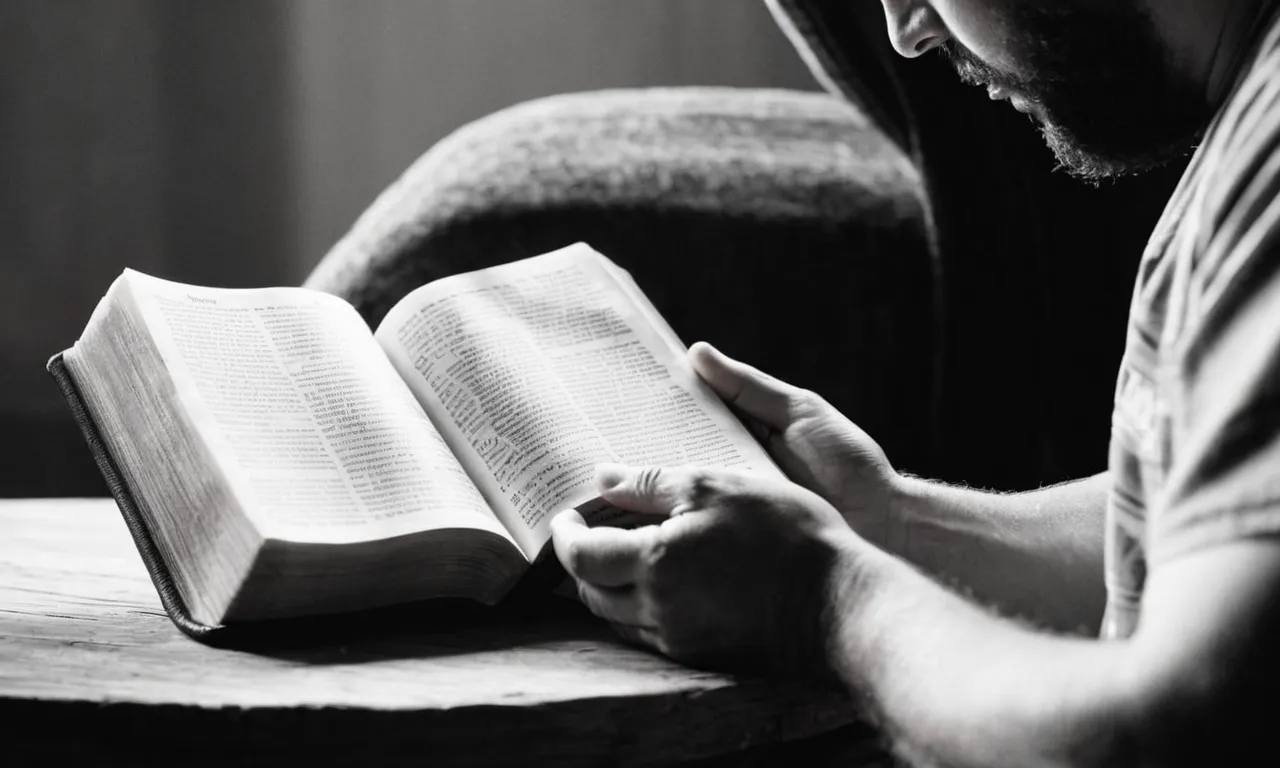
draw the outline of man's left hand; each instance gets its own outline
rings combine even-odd
[[[576,511],[561,512],[550,524],[556,555],[576,581],[582,602],[594,613],[610,622],[623,637],[650,646],[678,660],[704,666],[762,668],[789,673],[825,671],[825,626],[834,590],[848,564],[850,545],[861,542],[830,504],[798,485],[722,470],[681,468],[630,468],[606,465],[597,474],[601,497],[621,509],[654,515],[656,524],[633,529],[588,526]]]

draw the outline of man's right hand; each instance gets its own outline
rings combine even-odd
[[[747,364],[731,359],[705,342],[698,342],[689,349],[690,362],[700,377],[764,437],[768,450],[790,478],[829,502],[860,535],[878,546],[885,547],[892,529],[894,500],[900,491],[901,480],[878,443],[817,394],[779,380]]]

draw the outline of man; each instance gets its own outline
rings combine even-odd
[[[883,0],[889,36],[900,55],[914,57],[940,50],[963,78],[1032,117],[1065,169],[1089,181],[1146,170],[1192,150],[1195,154],[1144,254],[1133,295],[1125,354],[1116,389],[1108,473],[1024,494],[988,494],[899,475],[873,439],[817,398],[697,343],[690,362],[708,384],[766,432],[768,447],[795,484],[707,468],[603,466],[597,475],[602,496],[621,507],[654,515],[656,525],[630,530],[590,528],[572,511],[552,523],[557,555],[577,581],[582,601],[626,636],[689,663],[825,675],[847,686],[911,761],[980,766],[1218,764],[1266,747],[1267,699],[1280,680],[1280,396],[1280,3],[1272,0]]]

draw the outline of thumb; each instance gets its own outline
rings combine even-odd
[[[627,511],[664,516],[671,516],[687,511],[692,500],[694,479],[690,471],[679,468],[631,467],[615,464],[602,464],[597,467],[596,483],[602,498],[614,506]]]
[[[690,361],[695,371],[722,399],[735,406],[744,413],[776,431],[783,431],[791,422],[793,404],[800,390],[793,386],[764,373],[752,366],[728,357],[706,342],[697,342],[689,350]]]

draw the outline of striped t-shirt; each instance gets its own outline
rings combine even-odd
[[[1245,537],[1280,535],[1280,17],[1272,10],[1258,29],[1253,47],[1156,228],[1143,256],[1132,299],[1126,347],[1117,383],[1109,463],[1113,482],[1107,503],[1106,570],[1108,605],[1101,634],[1106,638],[1128,637],[1137,623],[1147,568],[1190,551]]]

